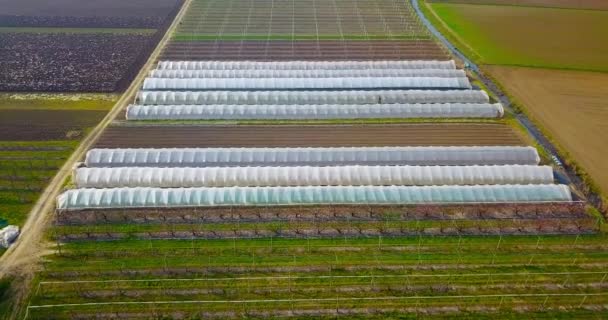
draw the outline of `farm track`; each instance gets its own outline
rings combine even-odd
[[[347,146],[445,146],[524,145],[523,141],[511,127],[503,124],[411,124],[389,125],[286,125],[282,126],[228,125],[156,125],[134,125],[112,126],[105,130],[95,145],[96,148],[155,148],[200,147],[324,147]]]

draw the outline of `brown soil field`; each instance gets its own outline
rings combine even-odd
[[[112,34],[66,34],[0,33],[0,91],[10,91],[77,92],[112,92],[121,90],[126,87],[139,69],[151,48],[156,42],[156,37],[143,34],[122,35]]]
[[[540,69],[515,67],[487,66],[486,69],[524,106],[531,116],[541,124],[558,143],[571,153],[574,159],[587,170],[604,191],[608,192],[608,143],[608,74],[602,73]]]
[[[318,147],[345,146],[449,146],[500,145],[524,145],[520,136],[511,127],[501,124],[460,124],[456,123],[438,124],[422,124],[376,125],[282,125],[278,126],[258,125],[183,125],[151,126],[135,125],[113,126],[106,129],[95,147],[100,148],[137,148],[204,147]]]
[[[593,9],[608,10],[608,1],[604,0],[431,0],[430,2],[459,3],[468,4],[479,4],[502,5],[529,6],[563,8],[584,9]]]
[[[43,140],[53,140],[74,139],[81,138],[85,130],[96,125],[105,115],[108,111],[100,110],[22,110],[8,109],[1,111],[2,115],[0,118],[0,140],[24,141]]]
[[[10,0],[0,0],[1,14],[6,15],[29,16],[68,16],[91,17],[107,16],[110,17],[120,17],[137,16],[141,17],[150,16],[158,16],[165,17],[175,5],[177,0],[131,0],[127,1],[119,0],[99,0],[93,1],[71,0],[55,0],[51,1],[43,0],[22,0],[18,1]]]
[[[403,41],[397,40],[382,40],[366,41],[362,40],[346,41],[333,41],[329,40],[321,41],[306,40],[292,41],[251,41],[172,41],[164,50],[161,59],[170,60],[267,60],[342,60],[407,59],[438,60],[445,60],[449,59],[447,52],[434,41],[430,40]]]

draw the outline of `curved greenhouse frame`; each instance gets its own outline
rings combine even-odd
[[[165,106],[151,105],[129,105],[126,112],[126,120],[233,120],[266,119],[300,120],[313,119],[348,119],[381,118],[501,118],[504,114],[504,110],[501,104],[392,104],[370,105],[225,105],[169,105]]]
[[[360,91],[353,91],[201,91],[197,92],[189,91],[141,91],[138,96],[138,103],[145,105],[256,105],[262,104],[275,105],[306,105],[361,104],[386,104],[435,103],[489,103],[489,97],[484,91],[478,90],[378,90]]]
[[[239,167],[185,168],[154,168],[150,167],[122,168],[79,168],[75,170],[74,181],[79,188],[153,187],[173,188],[186,187],[222,187],[287,186],[367,186],[414,185],[418,186],[429,185],[488,185],[511,184],[553,184],[553,172],[550,166],[527,166],[515,165],[513,166],[352,166],[330,167]]]
[[[324,78],[347,77],[428,77],[451,78],[466,78],[466,74],[464,70],[437,69],[345,69],[329,70],[323,69],[301,70],[258,70],[254,69],[234,70],[170,70],[153,70],[149,73],[151,78],[175,78],[179,79],[198,78]]]
[[[92,149],[88,151],[85,162],[87,167],[198,167],[227,166],[291,166],[306,165],[321,166],[352,165],[509,165],[513,164],[534,165],[539,163],[540,158],[535,148],[531,147],[505,146],[495,147],[354,147],[332,148],[187,148],[165,149]]]
[[[206,207],[229,206],[310,205],[329,205],[350,204],[373,205],[398,204],[482,203],[572,201],[570,190],[567,185],[493,185],[489,186],[339,186],[293,187],[240,187],[218,188],[128,188],[102,189],[75,189],[67,191],[57,198],[57,209],[66,210],[116,208]]]
[[[385,60],[383,61],[275,61],[269,62],[247,61],[160,61],[157,69],[162,70],[263,70],[313,70],[317,69],[332,70],[355,69],[457,69],[454,60],[444,61],[412,60]]]

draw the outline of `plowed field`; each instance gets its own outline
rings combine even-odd
[[[588,72],[553,70],[512,67],[488,66],[487,68],[507,89],[514,96],[523,104],[535,120],[539,121],[560,144],[573,155],[575,160],[581,164],[592,176],[604,191],[608,191],[608,167],[606,142],[608,129],[608,74]]]
[[[462,145],[523,145],[522,140],[514,130],[503,124],[406,124],[402,125],[370,125],[362,126],[354,125],[300,126],[155,126],[116,126],[108,128],[97,143],[97,148],[152,148],[175,147],[299,147],[362,146],[419,146],[432,145],[439,146]]]
[[[75,110],[3,110],[0,120],[0,139],[4,140],[23,141],[46,140],[59,140],[80,137],[85,129],[95,126],[103,117],[107,111]]]
[[[366,41],[362,40],[344,41],[338,41],[328,40],[324,41],[308,40],[291,41],[285,40],[277,40],[273,41],[202,41],[198,42],[186,41],[172,41],[165,49],[162,56],[162,60],[267,60],[271,61],[282,60],[396,60],[404,59],[419,60],[445,60],[449,59],[447,52],[435,42],[430,40],[413,40],[409,41],[397,40],[382,40]]]

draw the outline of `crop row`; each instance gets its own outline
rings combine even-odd
[[[208,208],[183,208],[100,210],[57,211],[56,223],[60,225],[74,225],[104,223],[183,223],[244,222],[300,221],[407,221],[416,220],[505,219],[564,218],[586,218],[584,202],[573,202],[571,203],[543,203],[445,205],[362,206],[307,206]]]
[[[144,317],[170,315],[177,318],[194,317],[228,318],[267,315],[324,315],[328,305],[338,306],[343,315],[379,315],[392,312],[415,314],[417,309],[435,310],[437,314],[463,315],[473,311],[475,305],[481,315],[527,311],[548,312],[558,308],[570,312],[601,311],[608,278],[605,270],[606,244],[604,235],[587,236],[489,237],[419,237],[336,239],[291,239],[171,240],[129,240],[110,242],[79,242],[63,244],[45,265],[29,311],[31,317],[93,317],[107,314],[117,317]]]

